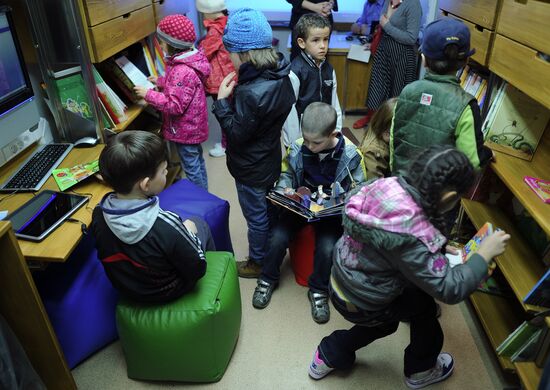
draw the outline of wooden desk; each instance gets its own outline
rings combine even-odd
[[[80,241],[82,234],[80,224],[65,222],[56,229],[45,239],[38,243],[22,240],[18,240],[21,251],[26,260],[30,260],[46,262],[65,262],[69,256]],[[91,196],[90,200],[75,213],[72,217],[89,225],[91,221],[93,208],[110,189],[95,178],[89,178],[78,184],[67,191]],[[60,167],[70,167],[80,163],[89,162],[97,159],[104,145],[98,145],[92,148],[73,149],[60,165]],[[19,193],[12,195],[6,194],[0,194],[0,209],[11,212],[33,197],[33,193]],[[0,171],[0,182],[4,181],[32,151],[21,156]],[[60,190],[51,176],[41,189]]]
[[[337,92],[343,112],[366,112],[366,108],[365,104],[371,72],[372,60],[368,63],[352,60],[348,60],[347,57],[351,44],[360,44],[356,37],[353,41],[348,41],[344,38],[349,35],[349,32],[333,31],[331,36],[327,58],[329,62],[333,67],[335,71],[337,79]],[[290,35],[286,46],[290,51],[290,43],[291,37]]]
[[[37,243],[16,239],[9,223],[2,221],[0,225],[0,250],[2,254],[0,265],[0,285],[2,289],[0,296],[0,309],[20,341],[36,371],[48,389],[55,389],[65,390],[76,389],[76,385],[65,360],[60,346],[28,268],[25,259],[46,262],[64,262],[80,241],[82,236],[80,224],[65,222],[41,242]],[[75,213],[72,217],[90,225],[93,208],[110,189],[95,178],[90,178],[74,187],[74,192],[91,195],[89,202]],[[99,145],[92,148],[73,149],[60,165],[60,167],[69,167],[97,159],[104,145]],[[13,211],[33,196],[32,193],[10,194],[0,194],[0,209]],[[4,181],[33,150],[29,150],[0,170],[0,182]],[[46,189],[59,190],[51,176],[42,188]]]

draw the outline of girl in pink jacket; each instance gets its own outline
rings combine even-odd
[[[195,184],[208,190],[207,173],[201,143],[208,139],[208,116],[204,84],[210,73],[210,65],[203,52],[193,47],[196,36],[193,22],[183,15],[176,14],[167,16],[161,20],[157,27],[157,34],[161,46],[167,55],[166,68],[166,73],[164,77],[152,77],[148,78],[157,86],[158,91],[141,86],[135,86],[135,92],[149,104],[163,114],[162,130],[164,138],[177,144],[178,151],[186,177]]]

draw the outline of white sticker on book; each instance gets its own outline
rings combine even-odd
[[[423,93],[421,97],[420,104],[430,106],[432,102],[432,97],[434,96],[429,94]]]

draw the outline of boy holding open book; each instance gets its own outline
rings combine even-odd
[[[310,103],[304,112],[301,126],[303,138],[294,141],[288,149],[282,165],[282,171],[275,189],[283,191],[300,187],[308,187],[312,192],[319,191],[319,186],[323,186],[323,192],[328,192],[337,183],[347,192],[356,185],[364,181],[367,176],[362,155],[359,149],[343,136],[336,128],[337,115],[335,110],[331,105],[320,102]],[[311,305],[313,319],[319,323],[326,323],[330,317],[328,302],[328,285],[332,260],[332,249],[342,233],[340,215],[320,219],[312,223],[316,233],[315,241],[314,270],[308,281],[309,287],[308,295]],[[278,283],[280,272],[280,267],[290,240],[307,223],[306,219],[285,209],[281,209],[271,234],[269,250],[264,260],[263,268],[253,295],[252,303],[255,308],[262,309],[268,305],[272,294]]]

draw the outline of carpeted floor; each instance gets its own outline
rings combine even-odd
[[[285,262],[283,266],[281,283],[267,309],[255,310],[250,303],[256,280],[240,279],[243,313],[240,337],[228,368],[220,382],[212,384],[190,384],[139,382],[127,378],[125,362],[120,343],[116,342],[98,352],[74,369],[73,373],[79,389],[150,389],[194,387],[224,389],[301,389],[309,388],[384,389],[404,389],[402,370],[403,349],[408,345],[409,332],[408,325],[402,323],[395,335],[379,341],[358,352],[355,367],[347,372],[335,372],[320,381],[311,380],[306,372],[315,349],[320,340],[334,330],[351,327],[334,309],[330,321],[324,325],[318,325],[311,318],[306,288],[296,284],[289,265]],[[447,381],[431,386],[430,389],[469,389],[503,389],[503,384],[498,366],[484,336],[480,333],[467,305],[462,304],[454,306],[442,305],[441,323],[445,333],[444,351],[452,353],[455,359],[455,373]],[[246,225],[238,204],[233,180],[225,165],[225,158],[212,158],[207,156],[210,192],[230,201],[231,206],[230,225],[236,259],[243,259],[247,252]],[[210,139],[205,145],[205,155],[219,136],[219,129],[216,124],[212,126]],[[356,117],[347,117],[344,126],[351,126]],[[353,132],[360,140],[363,132],[359,130]]]

